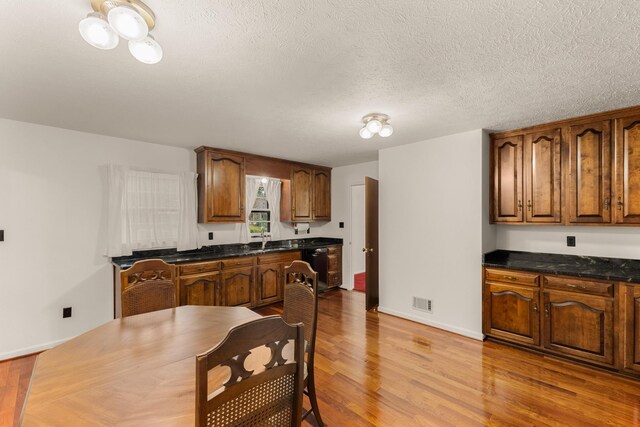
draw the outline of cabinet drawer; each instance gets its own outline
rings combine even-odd
[[[257,257],[257,261],[259,265],[278,263],[283,263],[288,266],[292,261],[301,259],[301,254],[298,250],[294,252],[276,253],[273,254],[261,255]]]
[[[612,297],[613,295],[614,284],[609,282],[599,282],[573,278],[569,277],[549,276],[544,276],[543,283],[545,288],[584,293]]]
[[[328,254],[332,255],[341,254],[342,252],[342,247],[340,246],[331,246],[333,247],[328,247]]]
[[[202,273],[217,271],[220,269],[220,261],[211,261],[207,262],[195,263],[181,265],[179,266],[180,276],[201,274]]]
[[[539,275],[537,274],[518,271],[494,269],[487,268],[485,272],[485,281],[493,281],[531,286],[538,286],[538,281]]]
[[[233,258],[222,260],[222,269],[226,270],[231,269],[251,266],[255,265],[256,257],[242,257],[240,258]]]

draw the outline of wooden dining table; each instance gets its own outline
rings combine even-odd
[[[246,308],[228,307],[183,306],[114,320],[38,355],[21,420],[24,426],[193,426],[195,422],[195,356],[213,347],[223,339],[232,327],[262,317]]]

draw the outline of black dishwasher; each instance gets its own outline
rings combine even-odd
[[[312,269],[318,273],[318,292],[325,292],[328,288],[327,282],[328,272],[328,248],[319,248],[317,249],[303,249],[302,254],[302,260],[308,262],[311,266]]]

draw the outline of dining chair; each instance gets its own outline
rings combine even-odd
[[[278,315],[258,319],[232,328],[222,342],[207,352],[196,356],[196,427],[210,426],[301,426],[304,379],[304,325],[300,323],[293,325],[288,324]],[[225,383],[217,389],[210,390],[209,372],[221,367],[227,367],[230,372]],[[264,364],[246,366],[247,358],[254,359],[254,354],[264,354],[265,346],[269,356]],[[293,344],[293,353],[282,350],[287,346]]]
[[[303,261],[293,261],[291,265],[285,268],[285,281],[283,309],[282,318],[289,324],[303,323],[305,327],[305,371],[304,392],[308,397],[312,407],[303,414],[303,419],[307,418],[312,411],[319,426],[323,426],[316,395],[315,385],[314,362],[317,320],[318,295],[317,291],[318,281],[318,273],[314,271],[308,263]]]
[[[128,269],[121,271],[121,301],[122,317],[145,313],[170,308],[175,308],[177,304],[176,270],[174,265],[168,264],[159,259],[151,259],[136,262]]]

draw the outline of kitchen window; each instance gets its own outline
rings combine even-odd
[[[264,230],[265,234],[269,235],[271,231],[271,214],[265,188],[262,184],[258,189],[257,195],[249,217],[249,230],[251,237],[260,237],[263,230]]]

